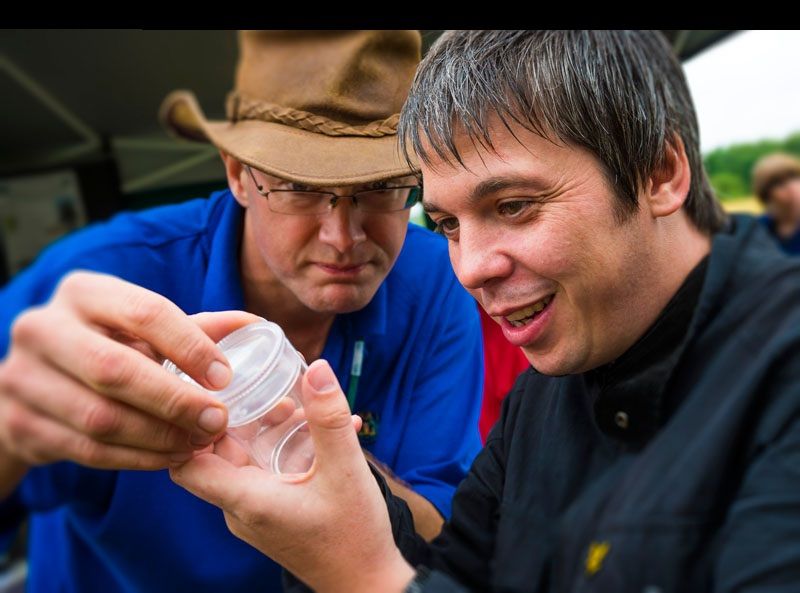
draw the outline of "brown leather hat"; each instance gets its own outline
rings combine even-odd
[[[406,175],[413,172],[399,152],[396,131],[398,118],[420,59],[421,39],[419,31],[244,31],[239,34],[240,55],[236,73],[235,89],[227,96],[227,121],[208,121],[192,92],[184,90],[174,91],[162,103],[159,114],[162,124],[177,137],[211,143],[241,161],[275,176],[301,183],[318,186],[351,185]]]

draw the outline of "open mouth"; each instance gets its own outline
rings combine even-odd
[[[511,314],[503,317],[512,326],[518,328],[523,327],[529,324],[550,304],[554,296],[551,294],[531,305],[522,309],[516,311]]]

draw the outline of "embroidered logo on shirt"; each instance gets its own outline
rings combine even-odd
[[[589,546],[585,562],[585,570],[587,575],[591,576],[597,573],[602,567],[605,558],[610,550],[610,542],[592,542]]]
[[[374,443],[378,435],[379,421],[377,414],[369,411],[361,411],[357,413],[362,418],[362,426],[358,433],[358,436],[361,444],[369,444]]]

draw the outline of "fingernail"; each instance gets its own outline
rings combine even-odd
[[[221,362],[214,360],[209,366],[206,373],[206,378],[210,385],[215,388],[220,389],[226,386],[230,381],[232,373],[230,368]]]
[[[328,362],[321,359],[312,363],[307,372],[309,384],[318,392],[327,392],[335,389],[338,382]]]
[[[209,406],[200,413],[196,424],[203,430],[211,434],[215,434],[223,430],[226,424],[226,419],[224,411],[217,407],[213,406]]]

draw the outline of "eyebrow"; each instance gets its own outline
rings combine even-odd
[[[421,183],[419,177],[413,174],[400,176],[384,179],[380,179],[368,182],[356,184],[352,187],[361,187],[362,189],[353,190],[357,193],[361,191],[369,191],[374,186],[381,183],[396,184],[403,186],[419,185]],[[263,175],[273,178],[277,181],[276,185],[283,184],[293,184],[307,187],[309,191],[324,193],[336,193],[331,190],[335,187],[329,186],[322,186],[305,183],[301,183],[275,176],[245,164],[249,169],[257,171]]]
[[[519,189],[532,190],[538,193],[545,191],[550,187],[548,183],[540,177],[532,176],[505,176],[491,177],[482,181],[475,186],[467,198],[468,202],[473,205],[491,195],[507,190],[514,190]],[[428,213],[437,213],[446,211],[433,202],[427,201],[423,198],[423,208]]]

